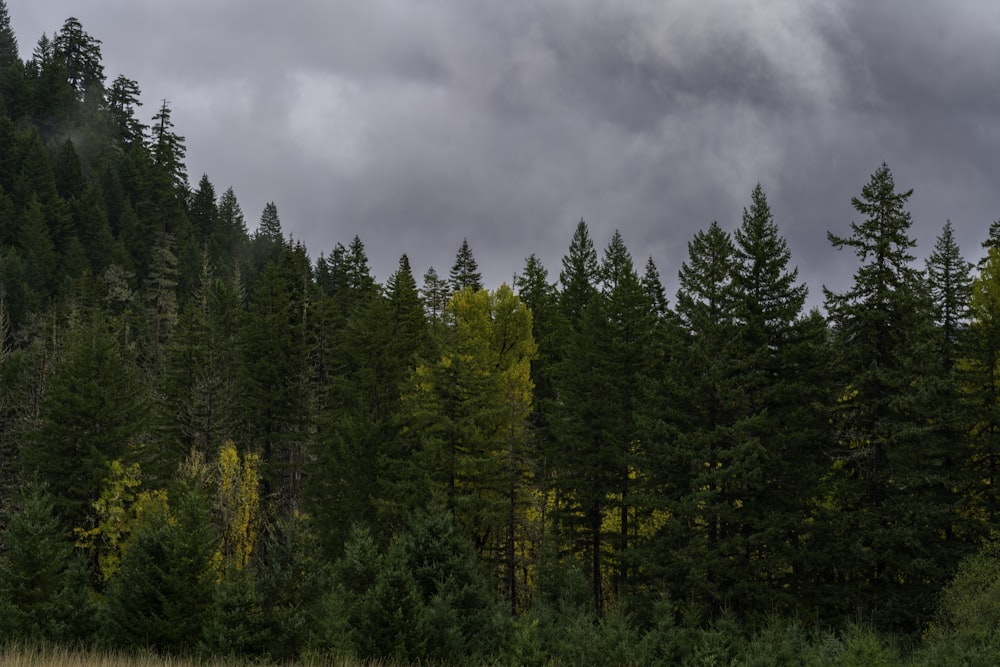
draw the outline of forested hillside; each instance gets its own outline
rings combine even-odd
[[[233,189],[219,191],[206,174],[193,186],[185,167],[185,142],[165,100],[154,111],[141,108],[139,82],[103,71],[100,42],[72,18],[22,62],[5,4],[0,2],[0,638],[287,660],[311,654],[409,660],[672,664],[810,656],[822,665],[851,650],[926,655],[927,665],[990,654],[997,646],[999,549],[989,539],[1000,502],[1000,223],[968,262],[945,223],[929,257],[916,258],[905,189],[884,164],[859,179],[855,219],[830,232],[830,248],[855,267],[846,292],[822,291],[823,310],[806,311],[808,294],[761,187],[749,191],[741,225],[729,231],[714,222],[690,240],[676,295],[668,298],[653,260],[634,259],[620,235],[595,240],[580,220],[560,266],[550,271],[532,254],[511,285],[484,286],[471,245],[461,238],[450,272],[411,267],[405,254],[384,285],[373,279],[361,238],[311,252],[285,235],[276,204],[267,204],[251,232]]]

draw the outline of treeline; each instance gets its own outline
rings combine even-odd
[[[120,75],[108,85],[97,41],[73,18],[21,62],[5,4],[0,0],[0,497],[3,511],[0,565],[0,638],[293,659],[312,653],[448,661],[697,663],[795,656],[821,664],[912,648],[922,635],[927,664],[993,654],[999,557],[992,543],[1000,466],[1000,224],[994,225],[977,266],[965,261],[947,223],[919,269],[903,192],[883,164],[852,201],[860,221],[829,237],[833,248],[856,255],[854,282],[843,294],[824,290],[825,313],[805,310],[807,294],[759,185],[732,233],[715,223],[693,237],[671,302],[651,259],[639,270],[617,232],[600,252],[581,220],[555,277],[532,254],[510,287],[485,288],[469,243],[463,240],[447,278],[429,268],[419,287],[405,254],[383,286],[372,277],[360,238],[311,260],[304,246],[287,240],[272,202],[251,234],[232,188],[219,195],[206,175],[191,188],[166,100],[146,125],[139,118],[139,84]]]

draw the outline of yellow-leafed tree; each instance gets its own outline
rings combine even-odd
[[[219,448],[217,467],[218,478],[215,507],[221,522],[221,539],[220,550],[225,561],[240,569],[246,566],[253,552],[259,529],[258,517],[260,501],[259,495],[260,477],[258,470],[259,456],[253,453],[247,453],[241,458],[233,441],[228,441]]]

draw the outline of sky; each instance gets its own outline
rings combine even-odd
[[[914,189],[909,204],[920,267],[948,218],[967,260],[977,261],[991,222],[1000,217],[1000,3],[977,0],[508,0],[289,0],[280,3],[244,0],[6,0],[23,58],[28,58],[42,32],[52,36],[71,15],[101,44],[108,81],[123,73],[142,88],[141,119],[147,123],[167,99],[177,133],[186,138],[188,176],[193,186],[207,173],[218,194],[232,186],[252,232],[266,203],[275,201],[284,232],[305,244],[313,259],[360,236],[377,279],[384,282],[406,252],[418,281],[429,266],[446,276],[465,237],[490,288],[510,280],[534,252],[555,280],[578,220],[585,219],[599,253],[619,229],[639,271],[651,256],[672,299],[691,237],[715,220],[726,230],[736,230],[756,184],[760,182],[814,306],[822,304],[822,287],[845,291],[859,262],[850,250],[833,249],[826,232],[846,237],[859,217],[850,202],[884,161],[890,166],[898,191]]]

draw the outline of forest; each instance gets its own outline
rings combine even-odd
[[[1000,469],[1000,221],[969,262],[945,222],[929,256],[916,258],[907,203],[912,191],[896,186],[889,165],[879,165],[851,201],[858,220],[829,233],[830,250],[852,258],[853,280],[847,292],[822,291],[823,309],[806,309],[808,296],[761,186],[752,189],[736,229],[712,223],[693,236],[669,300],[652,259],[637,266],[619,233],[597,241],[581,219],[555,273],[529,255],[510,285],[484,286],[471,245],[462,239],[447,276],[430,267],[418,281],[405,254],[383,285],[371,275],[363,241],[356,236],[316,256],[284,234],[276,204],[267,204],[251,232],[232,187],[219,194],[207,174],[190,185],[184,145],[165,99],[144,123],[138,81],[104,74],[100,42],[73,17],[22,61],[4,0],[0,0],[0,641],[282,661],[329,656],[445,664],[992,664],[1000,653],[1000,543],[994,537]]]

